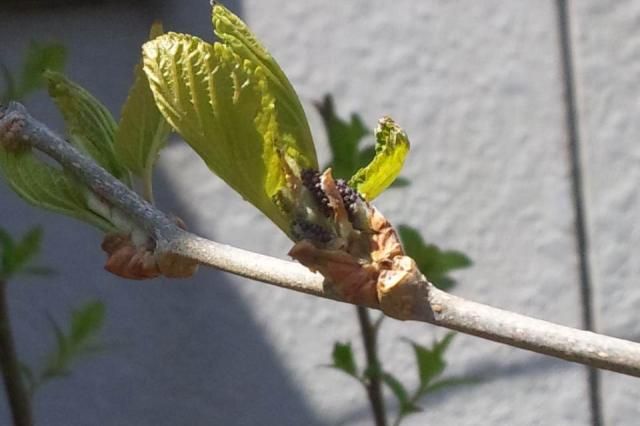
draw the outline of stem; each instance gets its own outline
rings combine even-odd
[[[366,371],[368,372],[367,376],[368,380],[365,384],[368,396],[374,416],[376,426],[386,426],[386,413],[380,380],[381,370],[377,352],[377,331],[371,321],[368,309],[358,305],[356,308],[359,321],[366,355],[367,365]]]
[[[6,282],[0,279],[0,363],[6,391],[12,415],[14,426],[29,426],[33,425],[29,395],[22,380],[19,362],[16,353],[14,341],[11,330],[6,293]]]
[[[78,180],[124,213],[155,237],[157,245],[156,254],[169,253],[196,261],[201,264],[288,289],[340,301],[325,285],[323,277],[298,264],[251,252],[205,239],[180,229],[170,218],[140,197],[29,114],[21,104],[11,103],[7,108],[0,108],[0,149],[19,143],[46,153],[60,164]],[[425,279],[416,283],[412,297],[404,298],[404,313],[411,314],[404,318],[433,324],[524,349],[599,368],[640,377],[640,344],[591,332],[563,326],[466,300],[438,290]]]
[[[155,205],[155,202],[153,192],[153,177],[152,175],[153,171],[152,167],[145,170],[143,178],[143,196],[150,204]]]

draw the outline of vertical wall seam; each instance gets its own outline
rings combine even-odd
[[[576,95],[576,81],[574,65],[575,61],[572,46],[573,39],[572,34],[569,0],[556,0],[557,16],[563,84],[568,149],[569,153],[571,188],[575,220],[576,247],[578,256],[578,269],[580,284],[580,291],[582,306],[582,326],[589,330],[595,330],[593,294],[593,286],[589,256],[589,235],[586,215],[585,192],[581,152],[581,142],[578,111]],[[598,370],[594,368],[588,368],[588,380],[591,420],[593,426],[603,426],[600,375]]]

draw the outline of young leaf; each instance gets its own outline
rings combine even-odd
[[[290,219],[277,207],[272,198],[285,184],[282,158],[280,153],[289,149],[296,149],[294,145],[287,146],[279,130],[276,114],[276,101],[268,86],[262,67],[250,67],[226,46],[221,44],[211,45],[195,37],[179,34],[169,33],[143,45],[144,67],[157,105],[167,120],[206,162],[209,168],[246,199],[259,209],[286,233],[290,233]],[[304,156],[305,152],[297,151],[309,163],[316,162]]]
[[[43,232],[41,227],[34,227],[27,232],[21,241],[17,241],[12,251],[12,264],[10,268],[12,273],[21,272],[25,269],[26,265],[39,253]]]
[[[56,347],[48,354],[45,365],[36,384],[41,385],[56,377],[63,377],[70,374],[71,364],[83,356],[96,351],[95,342],[103,324],[105,307],[101,302],[91,301],[74,311],[73,310],[69,332],[67,335],[53,318],[49,317],[56,339]]]
[[[461,252],[453,251],[442,251],[437,246],[430,244],[426,244],[417,230],[405,225],[399,225],[398,231],[407,255],[413,258],[416,262],[421,272],[433,283],[443,290],[447,290],[455,285],[455,281],[447,275],[452,270],[469,267],[471,263],[470,259]]]
[[[333,156],[331,166],[334,177],[347,179],[353,175],[358,168],[368,163],[374,157],[374,147],[366,148],[362,151],[358,151],[358,146],[362,139],[369,134],[369,130],[365,127],[361,118],[356,114],[352,114],[350,121],[346,121],[337,116],[334,105],[333,99],[330,95],[326,95],[322,102],[317,103],[316,106],[322,118],[327,132],[328,140]]]
[[[424,395],[437,392],[443,389],[458,386],[463,386],[479,384],[482,380],[475,378],[448,378],[435,381],[422,390],[421,395]]]
[[[411,399],[405,387],[399,380],[389,373],[385,372],[381,376],[382,381],[388,386],[398,401],[399,405],[399,415],[403,416],[415,412],[422,411],[422,408],[414,403]]]
[[[27,53],[21,75],[20,94],[22,98],[32,91],[36,90],[44,86],[43,73],[47,70],[57,71],[63,69],[66,59],[66,50],[63,45],[56,43],[41,43],[32,41],[27,49]]]
[[[315,148],[304,110],[294,89],[284,73],[273,57],[262,45],[251,32],[244,22],[226,8],[219,4],[214,4],[212,12],[212,19],[215,33],[226,46],[240,59],[240,63],[252,69],[260,68],[265,75],[269,89],[275,100],[276,114],[280,132],[293,146],[297,152],[301,153],[307,162],[303,167],[318,169]]]
[[[35,158],[31,152],[19,152],[15,153],[0,149],[0,172],[15,192],[26,201],[36,206],[83,220],[105,231],[112,230],[113,226],[107,221],[90,210],[87,205],[84,189],[65,173]]]
[[[44,75],[48,83],[49,93],[57,105],[63,116],[71,143],[91,156],[99,164],[117,178],[127,181],[126,171],[117,161],[113,147],[116,124],[110,113],[98,100],[85,90],[58,73],[48,71]]]
[[[140,63],[136,67],[134,73],[134,81],[122,110],[120,122],[115,135],[114,149],[118,160],[123,164],[135,175],[150,182],[153,167],[159,151],[165,146],[171,127],[166,121],[158,109],[154,101],[153,95],[149,87],[149,83]],[[161,23],[155,23],[150,32],[150,39],[154,39],[163,33]]]
[[[95,335],[95,333],[101,329],[103,323],[105,311],[104,303],[93,301],[86,304],[79,309],[73,311],[72,316],[71,323],[70,340],[76,345],[80,345],[86,343],[88,339]]]
[[[357,368],[350,343],[344,343],[335,342],[334,347],[332,355],[333,363],[331,366],[346,373],[351,376],[359,379]]]
[[[359,170],[349,181],[349,185],[355,188],[369,201],[374,199],[388,187],[396,178],[400,172],[409,149],[409,140],[404,132],[390,117],[385,117],[380,120],[376,131],[376,152],[375,156],[368,166]]]
[[[420,384],[418,393],[422,394],[426,388],[430,385],[432,380],[443,372],[446,366],[444,358],[444,354],[456,333],[450,332],[440,341],[435,343],[432,348],[428,348],[411,341],[415,354],[419,377]]]

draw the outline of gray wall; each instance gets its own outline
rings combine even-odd
[[[640,337],[636,323],[640,294],[635,285],[640,263],[633,250],[640,244],[638,180],[640,172],[638,80],[640,76],[639,2],[586,0],[571,2],[569,43],[573,56],[577,104],[574,112],[569,109],[561,43],[563,27],[556,1],[326,1],[245,0],[232,3],[281,63],[305,101],[317,100],[330,91],[343,115],[357,110],[372,127],[379,116],[390,114],[408,131],[413,147],[404,173],[413,181],[412,188],[389,191],[376,203],[394,223],[406,223],[419,228],[428,240],[467,252],[476,265],[459,275],[458,295],[577,328],[584,325],[584,294],[593,298],[591,313],[597,331],[636,340]],[[63,320],[71,307],[93,297],[104,301],[109,309],[104,339],[112,345],[106,355],[80,363],[69,378],[53,383],[38,393],[35,403],[39,425],[371,424],[366,400],[358,383],[320,365],[327,363],[334,340],[351,340],[360,349],[353,308],[203,269],[189,282],[156,281],[140,283],[120,280],[103,272],[98,232],[68,219],[29,208],[0,183],[0,224],[18,233],[40,222],[47,228],[42,262],[60,271],[52,281],[20,280],[9,287],[20,354],[34,364],[53,340],[45,314]],[[603,372],[598,390],[583,367],[461,335],[451,349],[449,373],[485,376],[483,384],[447,391],[427,401],[427,412],[408,419],[407,425],[437,424],[591,425],[591,395],[597,394],[605,425],[635,424],[640,415],[638,381]],[[208,0],[128,4],[32,13],[4,12],[0,17],[0,59],[16,66],[28,39],[61,41],[71,49],[68,73],[117,113],[131,81],[131,71],[152,19],[162,17],[166,28],[210,37]],[[161,207],[186,219],[192,229],[215,240],[284,258],[290,244],[276,228],[208,172],[184,144],[174,143],[162,154],[157,185]],[[414,380],[411,352],[399,338],[406,335],[427,344],[445,332],[425,325],[387,320],[381,335],[381,353],[386,365],[406,381]],[[36,115],[60,129],[60,122],[46,98],[39,95],[28,104]],[[579,243],[574,202],[576,191],[584,197],[587,245]],[[571,125],[575,126],[583,181],[577,188],[572,166]],[[325,161],[327,144],[311,108],[310,115]],[[588,284],[580,272],[581,255],[592,280]],[[0,423],[9,416],[3,399],[0,403]]]

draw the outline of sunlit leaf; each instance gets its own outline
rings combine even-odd
[[[365,168],[361,169],[353,176],[349,182],[350,186],[354,187],[368,200],[373,200],[388,187],[392,184],[401,171],[404,161],[409,149],[409,140],[404,132],[390,117],[385,117],[379,121],[379,125],[376,129],[376,145],[375,149],[376,153],[372,161]]]
[[[117,178],[126,180],[126,170],[118,163],[113,148],[114,136],[116,129],[116,123],[108,110],[99,101],[83,88],[67,79],[61,74],[54,72],[46,72],[45,77],[48,83],[49,93],[62,113],[65,123],[70,142],[88,154],[100,165]]]
[[[472,263],[468,257],[462,253],[457,251],[444,251],[432,244],[426,244],[418,231],[406,225],[399,225],[398,231],[406,253],[415,260],[417,265],[420,270],[429,280],[440,288],[446,290],[452,287],[456,282],[447,274],[456,269],[469,267]]]
[[[350,343],[343,343],[335,342],[332,354],[333,363],[331,366],[346,373],[351,376],[358,378],[358,373],[356,364],[355,360]]]
[[[157,105],[167,120],[197,152],[210,168],[214,172],[286,232],[290,233],[290,220],[273,202],[272,197],[285,185],[282,159],[279,153],[294,147],[281,137],[277,121],[275,100],[269,89],[264,72],[260,67],[250,67],[227,47],[221,44],[211,45],[195,37],[173,33],[169,33],[143,45],[144,67]]]
[[[134,73],[134,82],[129,91],[128,97],[123,107],[119,125],[115,135],[114,149],[118,160],[128,168],[131,172],[139,177],[150,181],[153,167],[159,151],[165,146],[171,127],[157,108],[141,63],[136,66]],[[150,39],[154,39],[163,33],[161,23],[155,23],[152,27],[150,34]]]
[[[284,139],[303,157],[305,162],[304,167],[318,169],[318,165],[312,135],[303,108],[295,91],[285,74],[275,60],[256,38],[245,24],[235,15],[223,6],[219,4],[214,4],[212,15],[213,24],[215,33],[225,45],[229,47],[233,53],[239,57],[242,65],[250,69],[260,68],[265,75],[270,93],[275,101],[275,108],[279,129]]]

